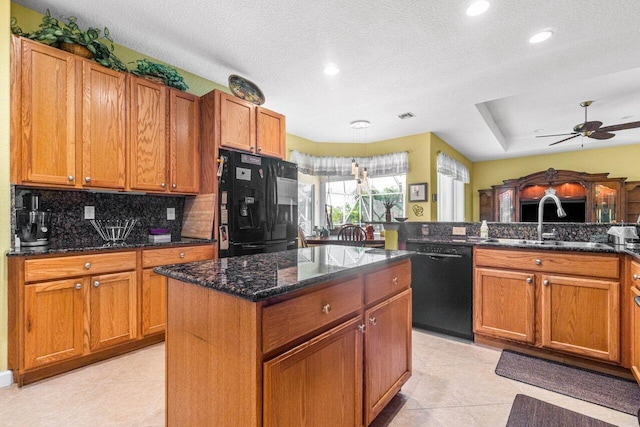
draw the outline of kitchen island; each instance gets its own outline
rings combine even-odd
[[[167,425],[209,426],[251,426],[320,425],[357,426],[370,424],[411,376],[411,327],[410,252],[327,245],[296,250],[197,262],[156,268],[155,272],[169,277],[167,301]]]

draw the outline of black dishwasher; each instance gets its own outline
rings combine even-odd
[[[413,326],[445,334],[472,340],[473,336],[472,321],[472,290],[473,286],[472,269],[472,246],[456,244],[442,243],[409,242],[405,245],[407,250],[416,251],[416,256],[412,257],[412,276]]]

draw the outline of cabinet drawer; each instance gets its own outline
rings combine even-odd
[[[629,273],[630,283],[637,288],[640,289],[640,263],[635,261],[631,261],[630,264],[630,269]]]
[[[136,270],[136,254],[133,250],[129,252],[121,252],[106,254],[99,254],[37,259],[29,259],[24,262],[25,278],[25,282],[29,282],[86,275],[132,270]]]
[[[204,245],[200,246],[178,247],[143,250],[143,268],[149,268],[157,266],[198,261],[205,260],[213,258],[213,245]]]
[[[391,265],[377,271],[367,274],[364,279],[365,285],[364,289],[365,297],[365,306],[374,302],[390,296],[402,290],[409,288],[411,283],[411,265],[409,260],[403,262]]]
[[[615,254],[571,253],[551,250],[547,251],[507,250],[489,249],[476,249],[474,256],[476,266],[482,266],[515,269],[537,272],[547,272],[606,278],[619,278],[619,258]]]
[[[360,309],[362,305],[362,279],[357,277],[338,284],[282,302],[264,308],[262,324],[263,328],[263,352],[267,353],[293,340],[316,330]]]

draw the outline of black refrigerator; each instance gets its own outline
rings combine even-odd
[[[221,169],[219,180],[218,210],[219,226],[219,257],[226,257],[278,251],[297,248],[297,226],[298,214],[297,165],[279,159],[223,149],[219,149],[219,158]]]

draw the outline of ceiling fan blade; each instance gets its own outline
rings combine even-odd
[[[593,131],[599,130],[600,126],[602,126],[603,123],[599,121],[592,121],[588,122],[586,122],[577,125],[572,129],[576,132]]]
[[[572,135],[576,135],[579,133],[575,132],[571,132],[573,133],[554,134],[542,135],[537,135],[536,138],[545,137],[552,137],[563,136]]]
[[[639,128],[640,126],[640,121],[635,121],[637,122],[631,122],[624,124],[620,124],[608,126],[598,129],[598,132],[612,132],[622,130],[635,128]]]
[[[590,138],[592,138],[600,140],[604,140],[612,138],[613,138],[616,134],[599,131],[586,135]]]
[[[548,145],[551,146],[552,146],[566,141],[571,139],[575,138],[581,134],[576,134],[574,135],[569,137],[555,142],[551,144]]]

